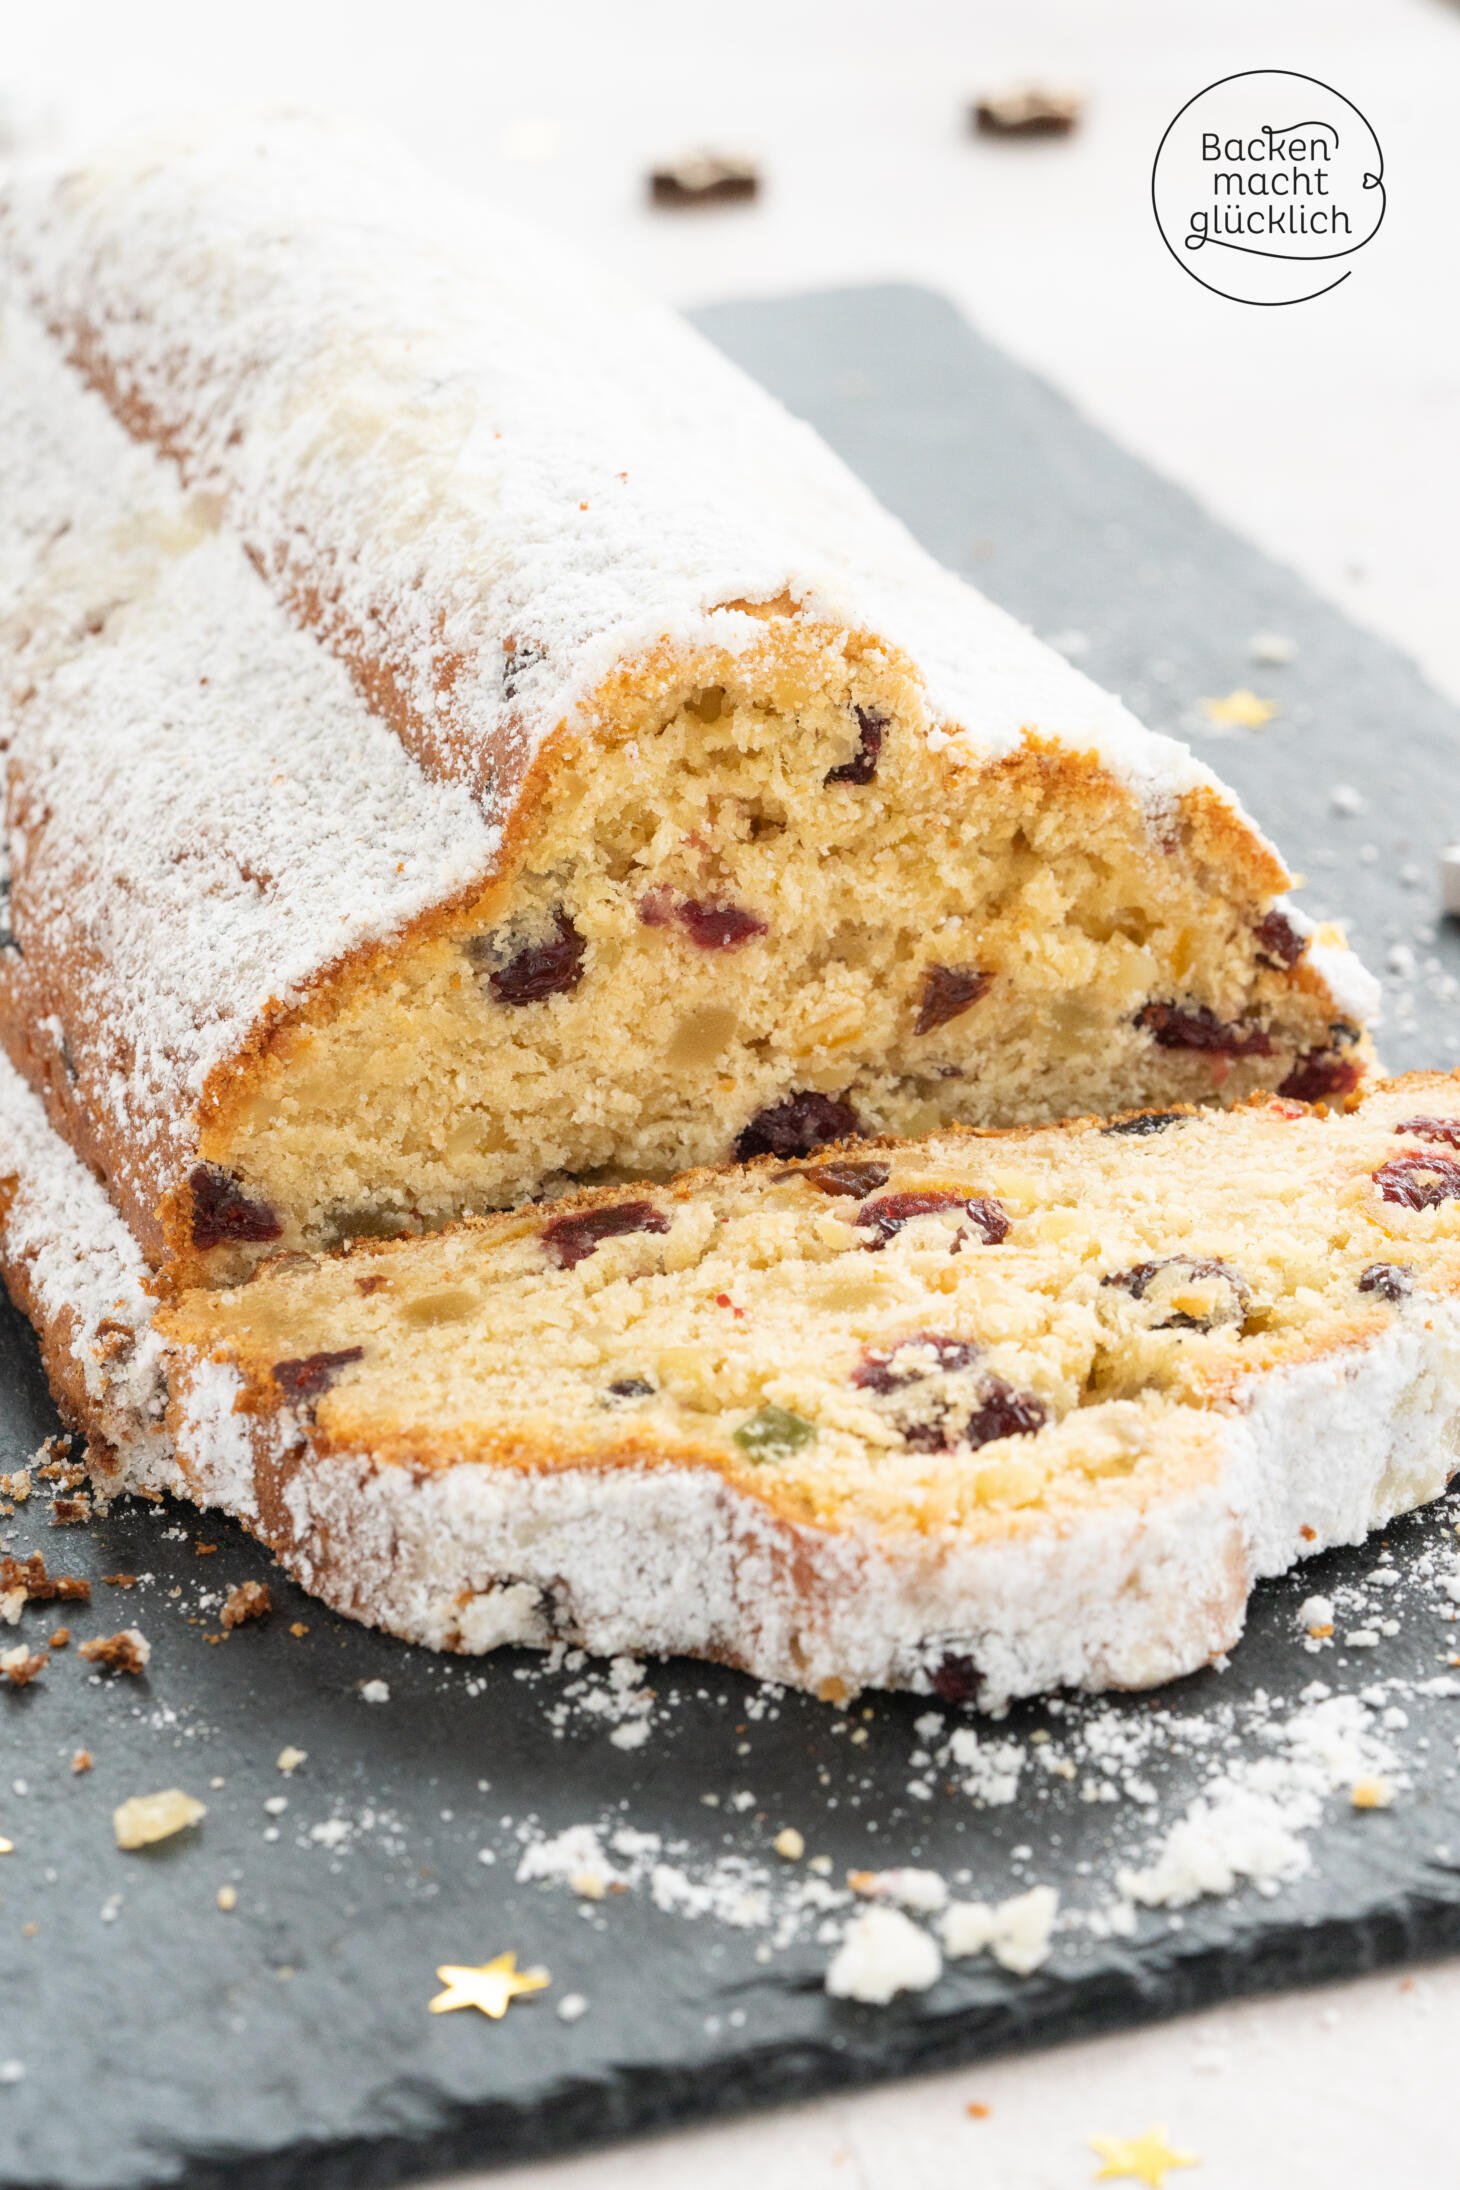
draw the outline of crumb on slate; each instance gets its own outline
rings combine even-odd
[[[79,1656],[87,1662],[120,1674],[139,1676],[144,1672],[151,1656],[151,1646],[138,1629],[128,1628],[107,1637],[94,1638],[79,1645]]]
[[[226,1630],[231,1630],[247,1622],[265,1617],[272,1610],[273,1600],[268,1584],[250,1580],[234,1586],[225,1599],[220,1615],[222,1627]]]

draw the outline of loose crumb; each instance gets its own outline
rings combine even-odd
[[[271,1592],[267,1584],[250,1580],[239,1584],[230,1590],[224,1602],[220,1616],[223,1630],[231,1630],[247,1622],[263,1618],[271,1612],[273,1605]]]
[[[90,1520],[92,1512],[92,1502],[88,1493],[82,1491],[53,1497],[51,1512],[51,1525],[58,1527],[80,1525]]]
[[[373,1679],[362,1683],[360,1690],[361,1698],[368,1704],[387,1704],[390,1700],[390,1689],[388,1683],[381,1679]]]
[[[1390,1782],[1380,1777],[1366,1777],[1357,1781],[1351,1790],[1350,1799],[1353,1808],[1361,1810],[1381,1809],[1391,1806],[1394,1800],[1394,1790]]]
[[[558,2002],[557,2011],[559,2019],[569,2023],[577,2021],[588,2011],[589,2002],[581,1993],[568,1993]]]
[[[291,1623],[289,1631],[292,1637],[298,1639],[303,1637],[309,1633],[309,1624],[301,1621],[295,1621]]]
[[[308,1751],[292,1745],[286,1745],[280,1752],[276,1760],[276,1768],[287,1776],[292,1774],[307,1758]]]
[[[71,1759],[71,1769],[74,1774],[80,1774],[92,1770],[94,1761],[91,1752],[84,1747],[75,1751]]]
[[[48,1639],[48,1647],[53,1650],[62,1650],[69,1646],[71,1639],[71,1632],[68,1626],[62,1625],[53,1630]]]
[[[236,1908],[238,1897],[236,1888],[231,1884],[225,1884],[217,1890],[216,1903],[219,1910],[225,1913],[230,1913]]]
[[[776,1835],[772,1844],[776,1853],[788,1862],[798,1862],[805,1855],[805,1841],[800,1831],[793,1827],[787,1826]]]
[[[143,1673],[151,1657],[151,1646],[138,1629],[130,1628],[103,1638],[94,1638],[81,1644],[78,1653],[81,1658],[106,1670],[136,1677]]]
[[[133,1573],[119,1571],[102,1577],[103,1583],[108,1586],[122,1588],[131,1588],[137,1585],[138,1576]]]
[[[833,1998],[847,1998],[871,2004],[885,2004],[901,1992],[926,1990],[936,1982],[942,1971],[941,1955],[935,1941],[898,1909],[879,1905],[866,1909],[852,1921],[826,1973],[825,1988]]]
[[[177,1788],[128,1799],[113,1811],[113,1822],[117,1846],[123,1850],[135,1850],[171,1837],[198,1824],[206,1813],[206,1805]]]
[[[0,1653],[0,1671],[14,1689],[20,1689],[29,1686],[44,1669],[48,1661],[48,1652],[43,1651],[33,1653],[23,1645]]]

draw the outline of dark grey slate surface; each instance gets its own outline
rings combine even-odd
[[[663,1911],[641,1890],[584,1910],[567,1890],[515,1882],[513,1853],[521,1820],[552,1830],[609,1814],[677,1843],[676,1864],[696,1876],[738,1850],[758,1864],[786,1821],[843,1869],[899,1861],[971,1872],[974,1893],[1099,1876],[1140,1838],[1124,1809],[1081,1801],[1073,1784],[1026,1775],[1030,1800],[982,1810],[961,1794],[908,1795],[918,1702],[877,1699],[855,1750],[832,1712],[791,1696],[757,1719],[755,1690],[732,1675],[681,1666],[650,1671],[662,1699],[648,1743],[625,1753],[581,1707],[551,1722],[571,1680],[510,1656],[479,1666],[442,1661],[351,1628],[279,1583],[274,1618],[213,1648],[199,1595],[264,1569],[238,1531],[191,1515],[121,1508],[90,1530],[52,1531],[36,1501],[4,1533],[99,1581],[78,1636],[137,1620],[155,1645],[146,1684],[89,1682],[72,1653],[21,1696],[0,1696],[0,1828],[17,1846],[0,1864],[0,2055],[26,2071],[0,2088],[0,2186],[120,2190],[142,2185],[360,2185],[494,2161],[1173,2012],[1194,2004],[1460,1946],[1460,1817],[1451,1758],[1460,1704],[1440,1696],[1412,1701],[1405,1753],[1417,1785],[1393,1811],[1358,1818],[1337,1805],[1310,1874],[1271,1900],[1251,1892],[1142,1920],[1131,1940],[1063,1933],[1046,1968],[1022,1982],[981,1961],[957,1965],[933,1991],[879,2011],[829,2002],[820,1984],[828,1949],[806,1933],[762,1960],[766,1934]],[[1449,827],[1457,720],[1400,655],[1352,625],[1129,458],[925,293],[894,288],[720,308],[700,315],[713,336],[820,426],[933,549],[1047,634],[1086,634],[1085,666],[1170,727],[1202,696],[1251,682],[1283,702],[1278,722],[1212,752],[1314,884],[1315,910],[1346,906],[1375,956],[1431,914],[1431,856]],[[1250,1710],[1264,1687],[1290,1699],[1317,1668],[1338,1685],[1425,1678],[1445,1652],[1433,1605],[1408,1607],[1398,1634],[1340,1671],[1294,1650],[1293,1607],[1368,1570],[1362,1550],[1263,1590],[1234,1664],[1167,1697],[1182,1714]],[[426,2014],[437,1962],[483,1960],[509,1946],[552,1969],[554,1990],[498,2024]],[[0,1470],[19,1463],[55,1423],[25,1326],[0,1310]],[[208,1800],[202,1831],[145,1856],[112,1848],[109,1810],[126,1795],[175,1783]],[[1385,1039],[1392,1063],[1446,1062],[1460,1014],[1422,971],[1413,1023]],[[1402,1564],[1431,1561],[1455,1515],[1440,1509],[1391,1533]],[[1167,1822],[1192,1792],[1180,1744],[1150,1764]],[[1255,670],[1246,646],[1260,628],[1297,642],[1291,668]],[[1365,794],[1366,813],[1335,819],[1327,795],[1339,777]],[[551,2003],[575,1990],[591,2002],[580,2022],[560,2022]],[[99,1585],[116,1568],[153,1577],[134,1593]],[[286,1742],[309,1752],[292,1780],[274,1769]],[[1050,1722],[1034,1708],[1007,1722],[1017,1739]],[[349,1829],[336,1849],[311,1833],[337,1818]],[[368,1679],[389,1682],[388,1706],[361,1700]],[[1455,966],[1454,938],[1415,942]],[[219,1914],[216,1889],[233,1879],[239,1908]],[[1413,858],[1424,886],[1405,891],[1397,872]],[[96,1767],[78,1778],[68,1760],[84,1744]]]

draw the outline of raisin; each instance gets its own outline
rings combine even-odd
[[[973,1366],[983,1351],[976,1342],[934,1333],[917,1333],[884,1347],[865,1347],[862,1360],[852,1372],[852,1384],[882,1395],[937,1374],[955,1373]],[[912,1361],[897,1367],[898,1357],[912,1351],[935,1356],[931,1363]]]
[[[560,1269],[571,1269],[594,1253],[603,1239],[640,1232],[662,1234],[669,1230],[669,1220],[651,1201],[639,1200],[562,1216],[549,1222],[540,1238],[549,1263]]]
[[[943,1701],[951,1705],[973,1704],[978,1698],[981,1681],[976,1663],[970,1656],[947,1652],[930,1672],[929,1679],[932,1691]]]
[[[610,1395],[617,1399],[635,1399],[653,1395],[656,1388],[653,1383],[641,1377],[630,1376],[613,1381],[607,1388]]]
[[[494,936],[471,938],[466,947],[470,961],[485,972],[492,997],[504,1005],[523,1006],[576,988],[582,977],[586,943],[569,916],[559,907],[553,915],[554,931],[551,939],[523,946],[502,960],[499,941]]]
[[[733,904],[686,899],[678,907],[677,916],[680,924],[698,948],[708,951],[726,951],[738,948],[754,938],[768,932],[768,922],[747,909]]]
[[[270,1205],[245,1193],[239,1183],[223,1171],[201,1163],[190,1172],[189,1182],[192,1204],[191,1236],[193,1245],[201,1251],[232,1243],[263,1243],[279,1238],[284,1227]]]
[[[1003,1438],[1033,1434],[1043,1427],[1049,1417],[1046,1405],[1034,1393],[1013,1387],[1000,1377],[990,1375],[981,1388],[979,1404],[964,1426],[961,1441],[975,1447]]]
[[[783,1159],[804,1156],[826,1142],[858,1137],[862,1131],[856,1113],[848,1101],[812,1091],[799,1091],[757,1112],[742,1130],[735,1143],[735,1157],[742,1162],[761,1155],[771,1155]]]
[[[1104,1136],[1150,1137],[1163,1131],[1170,1125],[1181,1120],[1187,1113],[1173,1110],[1144,1112],[1117,1121],[1101,1129]]]
[[[879,1251],[909,1222],[923,1215],[944,1210],[962,1209],[973,1221],[986,1245],[1000,1244],[1009,1231],[1009,1220],[1001,1204],[990,1197],[966,1198],[947,1190],[923,1190],[882,1195],[862,1204],[853,1220],[857,1226],[875,1231],[878,1236],[867,1244],[871,1251]],[[960,1230],[953,1243],[954,1252],[968,1234]]]
[[[1276,1090],[1281,1097],[1313,1103],[1348,1094],[1358,1085],[1362,1075],[1362,1068],[1357,1060],[1343,1056],[1333,1050],[1314,1049],[1302,1054]]]
[[[1427,1141],[1443,1143],[1453,1148],[1460,1148],[1460,1119],[1425,1116],[1418,1116],[1396,1124],[1393,1130],[1397,1133],[1408,1133]]]
[[[914,1031],[918,1036],[931,1032],[961,1015],[987,991],[992,976],[971,965],[953,967],[935,963],[925,969]]]
[[[826,785],[845,783],[865,786],[875,775],[889,719],[875,711],[856,708],[855,713],[859,729],[859,747],[853,758],[829,771],[823,780]]]
[[[1138,1301],[1145,1301],[1154,1284],[1158,1289],[1152,1305],[1161,1306],[1161,1295],[1206,1280],[1219,1279],[1229,1294],[1224,1303],[1219,1297],[1205,1313],[1195,1315],[1179,1308],[1151,1324],[1151,1329],[1190,1329],[1208,1331],[1243,1320],[1251,1301],[1251,1286],[1235,1268],[1219,1259],[1175,1256],[1146,1261],[1103,1277],[1101,1286],[1122,1290]]]
[[[751,1458],[762,1461],[782,1457],[803,1447],[816,1437],[816,1426],[801,1416],[778,1406],[768,1403],[746,1420],[733,1434],[733,1441]]]
[[[289,1400],[305,1400],[317,1398],[332,1385],[339,1369],[363,1358],[363,1347],[357,1346],[333,1351],[319,1351],[308,1356],[283,1360],[274,1364],[271,1374],[275,1383]]]
[[[1307,940],[1283,911],[1273,909],[1254,928],[1258,962],[1274,970],[1287,971],[1295,965],[1305,950]]]
[[[1152,1001],[1136,1014],[1135,1025],[1149,1032],[1160,1047],[1185,1049],[1240,1058],[1271,1055],[1271,1038],[1263,1029],[1222,1022],[1204,1005],[1187,1010],[1168,1003]]]
[[[1449,1157],[1415,1154],[1396,1158],[1382,1165],[1372,1176],[1385,1200],[1413,1210],[1438,1206],[1446,1200],[1460,1196],[1460,1163]]]
[[[784,1173],[781,1177],[800,1179],[816,1190],[828,1196],[863,1199],[885,1186],[890,1175],[890,1164],[846,1158],[809,1169]]]
[[[1390,1302],[1397,1302],[1411,1295],[1413,1274],[1409,1267],[1382,1262],[1375,1262],[1366,1267],[1357,1281],[1357,1289],[1364,1293],[1373,1293]]]

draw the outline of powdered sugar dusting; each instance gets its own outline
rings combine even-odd
[[[431,767],[505,800],[544,736],[579,707],[618,661],[659,644],[751,643],[760,624],[719,604],[791,596],[819,614],[893,639],[923,667],[941,739],[1002,751],[1031,727],[1101,751],[1158,804],[1213,778],[1183,747],[1143,731],[1120,705],[925,555],[818,440],[676,318],[503,215],[434,184],[373,137],[294,118],[132,145],[79,174],[16,184],[9,197],[9,247],[47,315],[96,341],[124,396],[144,403],[183,455],[192,482],[227,495],[234,524],[286,598],[305,598],[341,646],[385,663],[409,710],[408,740]]]
[[[132,442],[23,314],[8,308],[0,325],[0,443],[5,447],[5,524],[0,533],[0,687],[10,728],[10,918],[25,957],[6,951],[0,977],[18,991],[78,1094],[135,1156],[134,1192],[155,1191],[190,1155],[195,1109],[209,1072],[236,1053],[268,1005],[291,1003],[326,966],[362,944],[396,935],[414,916],[491,872],[499,840],[462,789],[426,778],[355,694],[342,668],[287,620],[205,499],[185,494],[167,463]],[[30,960],[69,969],[65,1025],[26,989]]]

